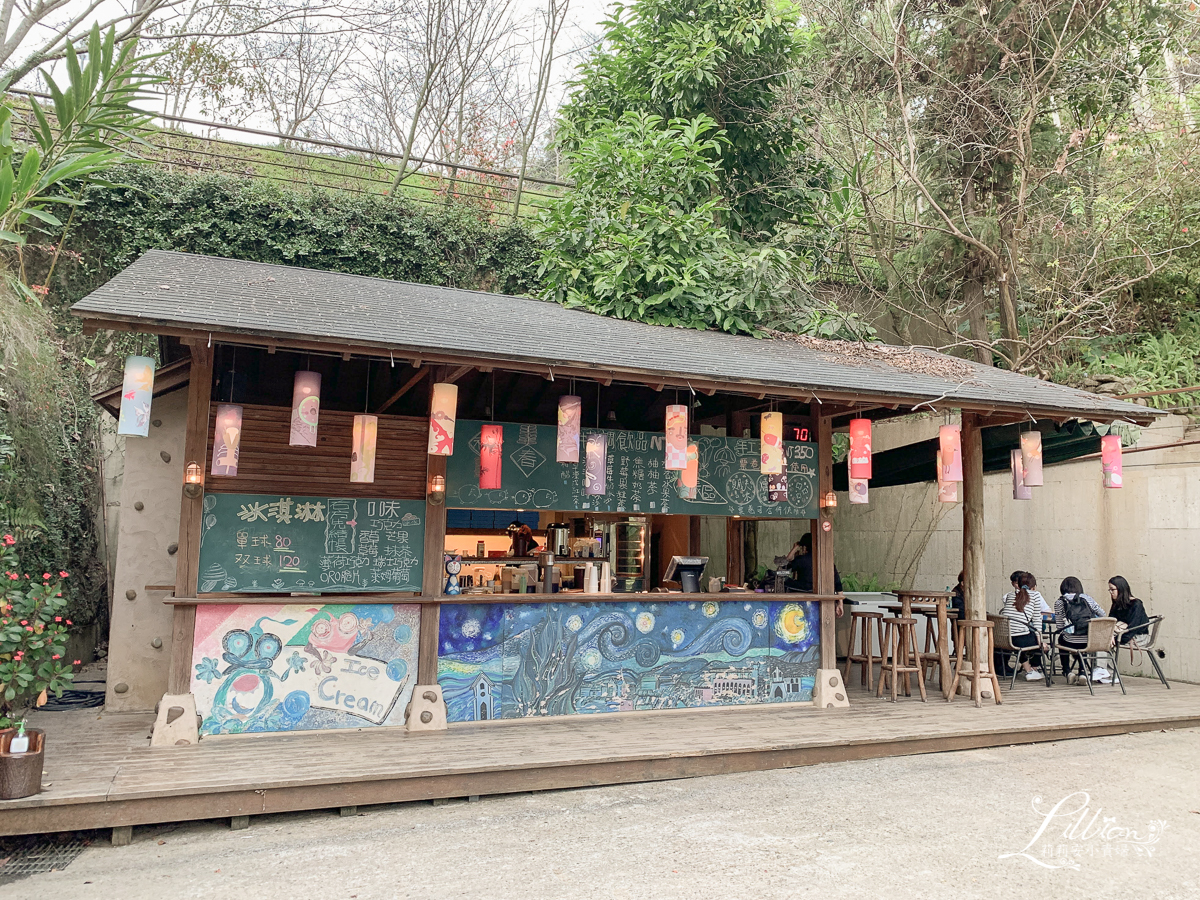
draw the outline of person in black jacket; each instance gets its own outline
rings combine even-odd
[[[1127,627],[1116,636],[1120,644],[1126,644],[1137,638],[1144,638],[1148,636],[1149,619],[1141,600],[1133,597],[1130,585],[1124,577],[1118,575],[1111,578],[1108,583],[1109,592],[1112,603],[1109,614]]]
[[[813,593],[813,557],[811,551],[812,543],[811,534],[805,534],[794,545],[787,557],[787,566],[793,574],[784,581],[787,592],[796,592]],[[834,565],[834,588],[836,593],[842,594],[842,585],[839,572]],[[836,611],[837,616],[842,616],[842,603],[838,601]]]

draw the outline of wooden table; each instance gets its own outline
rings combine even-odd
[[[911,617],[913,604],[924,605],[936,605],[938,626],[937,647],[939,662],[939,685],[944,697],[948,697],[951,680],[948,676],[949,668],[949,628],[948,607],[952,595],[948,592],[909,590],[898,590],[894,592],[900,601],[903,617]]]

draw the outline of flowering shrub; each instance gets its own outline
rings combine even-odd
[[[64,660],[68,626],[73,623],[63,615],[66,605],[61,589],[61,579],[68,577],[67,571],[41,573],[40,578],[19,572],[18,556],[12,547],[17,543],[10,533],[0,538],[0,631],[0,728],[13,724],[15,711],[32,704],[43,705],[51,692],[60,697],[73,678],[73,666]]]

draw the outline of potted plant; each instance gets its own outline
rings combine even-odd
[[[9,753],[23,710],[43,705],[51,692],[60,697],[72,680],[74,667],[64,659],[70,619],[65,617],[66,600],[62,596],[62,579],[68,577],[68,572],[44,573],[39,577],[20,571],[19,560],[14,548],[16,541],[10,533],[0,537],[0,799],[13,799],[35,793],[40,789],[45,734],[35,729],[28,730],[29,748],[21,753]]]

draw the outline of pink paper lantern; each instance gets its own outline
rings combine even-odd
[[[692,443],[687,446],[687,467],[680,472],[677,492],[681,499],[697,499],[698,495],[698,444]]]
[[[1109,434],[1101,437],[1101,453],[1102,469],[1105,488],[1120,489],[1123,485],[1121,440],[1119,435]]]
[[[961,442],[961,426],[957,424],[939,426],[939,446],[941,457],[941,462],[939,466],[942,481],[949,482],[963,482],[963,476]]]
[[[378,419],[375,415],[356,415],[353,420],[352,441],[352,451],[350,481],[356,483],[373,483],[377,441]]]
[[[297,371],[294,378],[294,384],[289,445],[315,447],[317,443],[317,431],[320,401],[321,373],[309,371]]]
[[[1013,483],[1013,500],[1032,500],[1032,490],[1024,481],[1024,470],[1023,455],[1021,449],[1011,449],[1010,454],[1010,465]]]
[[[761,414],[760,428],[761,440],[761,457],[760,474],[777,475],[784,473],[785,465],[783,437],[783,415],[779,412],[767,412]]]
[[[458,387],[451,383],[435,383],[432,390],[428,454],[448,456],[453,455],[454,437]]]
[[[1024,478],[1024,484],[1029,487],[1043,486],[1043,471],[1042,436],[1040,432],[1034,431],[1029,431],[1020,434],[1020,451],[1022,459]]]
[[[480,444],[480,457],[479,486],[481,490],[495,490],[501,488],[502,480],[502,464],[503,426],[494,424],[484,424],[481,429]]]
[[[585,455],[585,494],[594,496],[606,494],[607,444],[607,435],[600,433],[592,433],[587,436]]]
[[[243,419],[243,409],[240,405],[220,404],[217,409],[211,468],[211,475],[216,476],[234,477],[237,475]]]
[[[864,505],[868,504],[868,480],[864,478],[860,479],[851,477],[849,480],[849,502],[853,505]]]
[[[148,436],[149,431],[155,367],[153,358],[141,356],[129,356],[125,362],[117,434],[124,435]]]
[[[871,444],[872,432],[872,423],[870,419],[858,418],[850,421],[849,479],[870,479],[872,475],[871,460],[872,448]]]
[[[566,395],[559,398],[556,461],[560,463],[578,463],[580,448],[581,403],[580,396]]]
[[[687,467],[688,428],[688,407],[679,403],[666,406],[665,425],[665,456],[664,469],[674,471],[684,471]]]
[[[959,503],[958,486],[959,482],[945,481],[942,476],[943,470],[941,450],[936,450],[936,462],[938,493],[938,501],[948,503]]]

